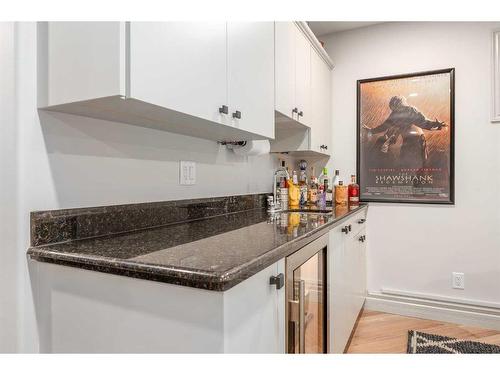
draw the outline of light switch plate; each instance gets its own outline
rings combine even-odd
[[[180,161],[179,168],[179,184],[182,185],[194,185],[196,182],[196,163],[192,161]]]

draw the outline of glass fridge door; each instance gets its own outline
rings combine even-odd
[[[294,290],[288,295],[292,297],[289,301],[288,353],[326,353],[326,285],[325,281],[326,277],[326,248],[323,248],[292,270],[293,278],[289,284]]]

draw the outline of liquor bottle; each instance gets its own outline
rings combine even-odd
[[[332,202],[334,203],[336,202],[335,197],[335,188],[339,183],[340,179],[339,170],[335,170],[335,174],[332,183],[332,193],[333,191]]]
[[[302,160],[299,164],[300,168],[299,184],[300,194],[300,206],[303,207],[307,206],[308,198],[308,188],[306,172],[307,165],[306,161]]]
[[[320,177],[318,184],[317,203],[320,209],[325,209],[326,207],[326,195],[324,181],[320,180],[322,179]]]
[[[335,173],[332,183],[333,186],[338,185],[338,184],[340,180],[339,170],[335,170]]]
[[[284,161],[282,161],[281,164],[281,169],[286,171],[286,176],[288,176],[288,178],[286,177],[281,177],[279,183],[279,189],[277,189],[278,198],[280,205],[281,209],[285,210],[288,209],[289,198],[288,197],[288,182],[289,175],[288,166],[286,166]]]
[[[305,174],[305,170],[302,174],[302,170],[301,173],[299,180],[300,200],[300,206],[302,207],[307,206],[308,198],[308,189],[307,178]]]
[[[320,177],[320,184],[322,184],[325,195],[325,198],[326,204],[332,204],[333,193],[332,192],[332,186],[330,182],[330,180],[328,176],[328,170],[325,166],[325,168],[323,168],[323,172]]]
[[[359,186],[356,182],[356,177],[355,175],[351,175],[351,183],[348,187],[348,196],[349,206],[358,206],[359,204]]]
[[[308,200],[309,204],[314,205],[316,205],[317,201],[318,190],[318,186],[316,177],[314,175],[314,168],[311,168],[311,175],[309,179],[310,182],[308,190]]]
[[[342,180],[340,180],[338,185],[336,186],[335,187],[335,203],[336,205],[347,206],[348,204],[348,187],[344,185]]]
[[[293,171],[292,178],[292,179],[289,183],[288,193],[289,199],[289,204],[290,208],[298,208],[300,203],[300,191],[298,183],[298,179],[296,171]]]

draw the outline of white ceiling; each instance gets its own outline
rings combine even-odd
[[[368,26],[380,23],[382,22],[356,22],[334,21],[307,21],[308,25],[317,37],[326,35],[332,33],[354,29]]]

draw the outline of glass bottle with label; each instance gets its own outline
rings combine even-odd
[[[310,183],[308,191],[308,200],[309,204],[313,205],[317,205],[318,191],[318,185],[317,180],[313,172],[310,177]]]
[[[355,175],[351,175],[351,183],[348,187],[348,196],[349,206],[355,207],[354,206],[359,206],[359,186],[356,182],[356,177]]]
[[[292,176],[292,181],[289,182],[288,194],[289,198],[289,207],[293,209],[295,209],[299,207],[300,201],[300,191],[299,187],[297,174],[294,170]]]
[[[306,172],[307,165],[306,161],[302,160],[301,160],[299,164],[300,170],[299,182],[300,196],[300,206],[304,208],[307,204],[308,200],[308,188]]]
[[[320,184],[323,185],[323,190],[325,194],[325,200],[326,204],[332,204],[333,195],[331,182],[328,176],[328,170],[325,166],[325,168],[323,168],[323,172],[320,177]]]
[[[332,184],[332,201],[334,205],[335,203],[335,186],[337,186],[339,184],[340,178],[339,174],[339,170],[335,170],[334,179],[333,177]]]
[[[348,204],[348,187],[344,185],[343,186],[343,181],[340,180],[338,185],[336,186],[335,187],[335,204],[338,205],[347,206]]]

